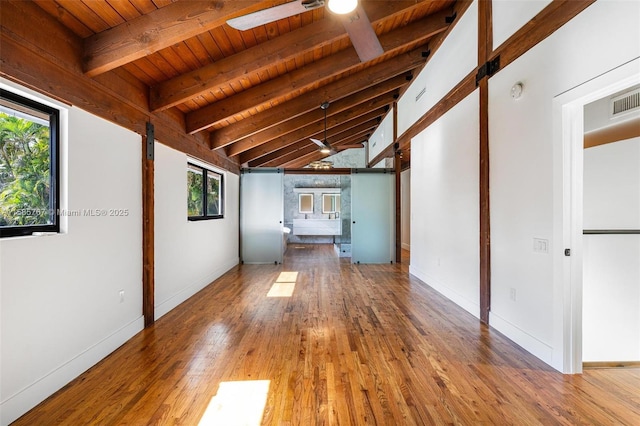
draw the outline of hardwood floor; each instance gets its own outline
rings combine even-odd
[[[640,424],[640,368],[587,370],[583,375],[565,376],[550,368],[416,279],[409,277],[407,261],[401,265],[354,265],[333,255],[331,246],[290,245],[283,265],[245,265],[234,269],[126,343],[121,348],[17,421],[15,425],[86,424],[115,425],[179,424],[196,426],[204,415],[203,424],[238,424],[242,417],[262,419],[262,424],[287,425],[338,424],[347,425],[429,425],[452,424],[577,425]],[[266,297],[277,281],[276,292],[281,295],[294,288],[291,297]],[[231,420],[218,420],[226,412]]]

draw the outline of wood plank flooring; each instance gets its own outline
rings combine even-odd
[[[416,279],[409,277],[407,261],[401,265],[353,265],[334,256],[331,245],[320,246],[290,245],[283,265],[240,265],[165,316],[73,382],[18,420],[15,425],[174,425],[197,425],[207,412],[202,424],[233,424],[256,407],[264,425],[439,425],[443,424],[532,425],[636,425],[640,424],[640,368],[587,370],[583,375],[566,376],[556,372]],[[266,297],[275,282],[280,280],[279,291],[294,289],[290,297]],[[207,421],[224,410],[231,413],[229,420]]]

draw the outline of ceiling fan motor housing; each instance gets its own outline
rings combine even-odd
[[[324,0],[302,0],[302,5],[307,9],[313,9],[318,8],[322,6],[324,6],[325,2]]]

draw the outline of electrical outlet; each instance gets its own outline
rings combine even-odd
[[[510,298],[512,301],[516,301],[516,289],[514,288],[510,288]]]
[[[119,297],[120,303],[124,303],[125,298],[125,294],[124,290],[120,290],[119,295]]]

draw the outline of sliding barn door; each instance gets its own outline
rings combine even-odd
[[[395,226],[395,211],[394,202],[395,198],[394,173],[383,169],[369,169],[365,171],[355,171],[352,175],[352,263],[389,263],[395,261],[395,236],[394,232]]]
[[[242,172],[241,179],[241,204],[240,208],[241,216],[241,255],[243,263],[252,264],[283,263],[283,173],[279,170],[256,170],[250,169]]]

